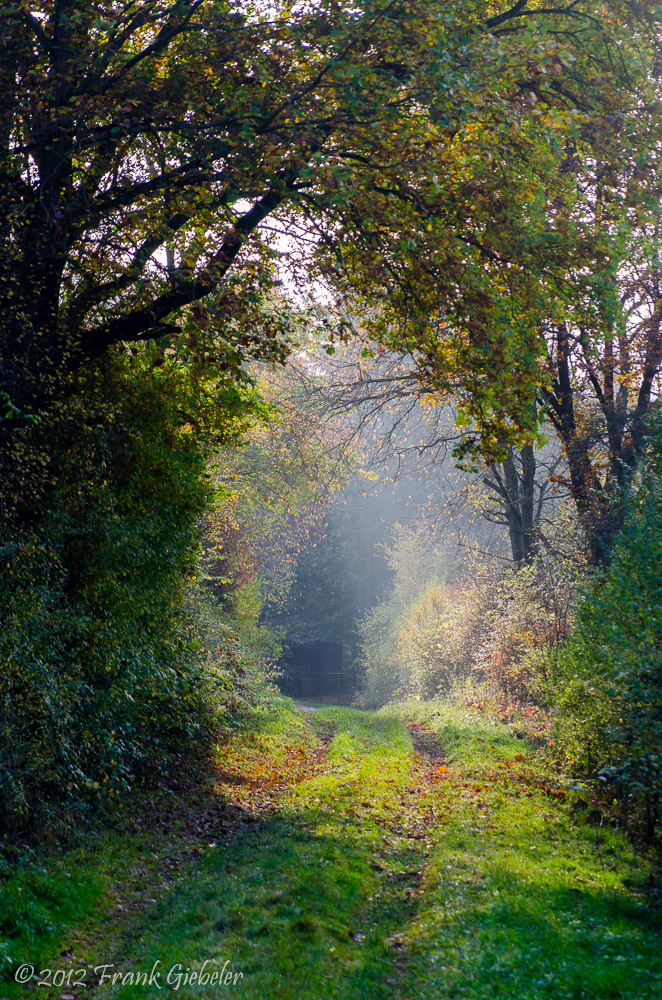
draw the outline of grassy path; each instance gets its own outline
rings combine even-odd
[[[102,873],[79,898],[66,928],[64,952],[50,967],[86,969],[83,984],[33,987],[32,996],[67,1000],[166,996],[263,1000],[437,1000],[448,997],[520,1000],[658,1000],[662,995],[662,938],[638,888],[639,870],[628,844],[614,831],[576,822],[554,778],[505,727],[448,709],[409,705],[371,714],[333,707],[309,714],[286,708],[261,731],[238,737],[220,753],[215,798],[199,806],[195,836],[190,835],[191,813],[162,833],[134,834],[101,849],[96,863]],[[221,982],[192,983],[193,972],[221,974]],[[25,996],[25,989],[9,984],[0,997]]]

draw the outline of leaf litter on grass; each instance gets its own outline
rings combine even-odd
[[[595,830],[578,824],[565,800],[563,779],[502,727],[452,709],[420,705],[392,707],[376,714],[329,707],[300,721],[298,714],[265,731],[245,734],[219,749],[214,794],[234,818],[226,830],[209,817],[200,824],[206,847],[179,866],[161,898],[141,912],[122,913],[112,939],[123,968],[149,968],[152,961],[194,969],[227,961],[240,977],[226,993],[247,1000],[355,1000],[436,1000],[440,997],[517,1000],[656,1000],[662,992],[660,934],[640,893],[631,850],[617,831],[605,830],[596,850]],[[163,994],[159,991],[122,984],[97,988],[91,995],[125,998]],[[175,994],[183,998],[218,998],[218,990],[184,982]]]

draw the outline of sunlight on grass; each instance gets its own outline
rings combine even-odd
[[[506,1000],[608,1000],[654,1000],[662,994],[662,952],[659,926],[641,894],[630,887],[638,882],[637,861],[630,846],[617,831],[576,823],[564,799],[550,799],[554,779],[526,745],[502,725],[451,707],[419,704],[387,708],[382,714],[429,723],[452,761],[450,774],[440,789],[446,801],[446,815],[426,873],[416,917],[408,928],[406,939],[410,954],[401,986],[403,995],[435,1000],[440,996],[473,998],[502,997]]]
[[[9,935],[14,960],[46,954],[50,942],[71,942],[88,965],[109,964],[110,979],[95,986],[94,996],[125,999],[173,994],[185,1000],[231,996],[245,1000],[434,1000],[465,997],[474,1000],[656,1000],[662,993],[662,951],[659,932],[642,891],[643,867],[620,831],[592,825],[575,812],[559,775],[509,726],[438,703],[400,704],[373,714],[329,706],[306,716],[284,698],[255,724],[218,749],[214,797],[231,816],[190,854],[176,854],[183,819],[149,845],[148,836],[108,835],[94,857],[73,856],[40,875],[19,875],[5,886],[5,900],[14,911]],[[109,925],[106,918],[123,877],[137,885],[138,872],[156,898]],[[164,859],[175,858],[174,876],[157,886],[155,873]],[[225,976],[220,984],[189,981],[199,971]],[[132,981],[132,975],[157,970],[152,984]],[[40,998],[54,1000],[63,991],[39,989]],[[0,996],[17,997],[23,993],[12,983]],[[418,740],[415,751],[407,723]]]
[[[209,851],[193,876],[172,895],[151,922],[154,933],[141,935],[131,958],[136,967],[149,968],[159,959],[166,969],[178,963],[199,968],[205,957],[216,967],[229,960],[242,977],[232,988],[233,996],[254,998],[353,997],[377,998],[388,995],[388,979],[394,978],[394,953],[386,938],[402,924],[410,909],[409,897],[402,891],[384,892],[384,864],[376,858],[378,850],[390,849],[389,869],[406,871],[414,863],[415,853],[404,844],[384,844],[384,818],[398,807],[395,798],[407,780],[411,744],[406,730],[394,720],[381,721],[349,709],[327,709],[307,721],[311,732],[323,731],[330,723],[338,728],[329,750],[329,770],[293,786],[281,802],[278,812],[250,825],[229,844]],[[126,998],[149,995],[149,989],[129,985],[119,990],[99,990],[100,994]],[[216,996],[215,990],[180,988],[178,996]]]

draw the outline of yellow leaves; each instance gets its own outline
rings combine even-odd
[[[419,400],[421,406],[424,410],[429,409],[434,409],[445,405],[448,400],[448,395],[437,392],[422,393]]]

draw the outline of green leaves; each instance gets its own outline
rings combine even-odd
[[[635,827],[659,846],[662,794],[662,729],[660,724],[662,699],[662,616],[660,612],[660,529],[662,506],[659,474],[650,470],[631,502],[622,535],[616,543],[610,563],[584,592],[578,611],[577,634],[560,657],[556,668],[557,700],[562,713],[558,726],[560,742],[566,745],[570,755],[612,786],[620,799],[627,800],[636,812]],[[659,427],[654,426],[655,461],[659,453]]]
[[[236,382],[221,425],[222,398],[212,401],[192,378],[186,361],[148,346],[108,359],[103,369],[91,370],[56,414],[44,415],[26,442],[33,461],[43,459],[38,491],[20,498],[23,524],[3,523],[0,533],[3,572],[0,587],[0,662],[0,754],[9,771],[0,783],[4,828],[16,831],[36,822],[63,831],[86,824],[98,812],[113,808],[115,798],[159,770],[162,760],[210,732],[212,708],[198,635],[198,611],[191,606],[191,578],[195,575],[197,554],[196,525],[209,503],[211,490],[206,471],[206,449],[211,435],[222,429],[226,441],[241,433],[251,395],[242,400]],[[182,415],[194,410],[196,427],[183,423]]]

